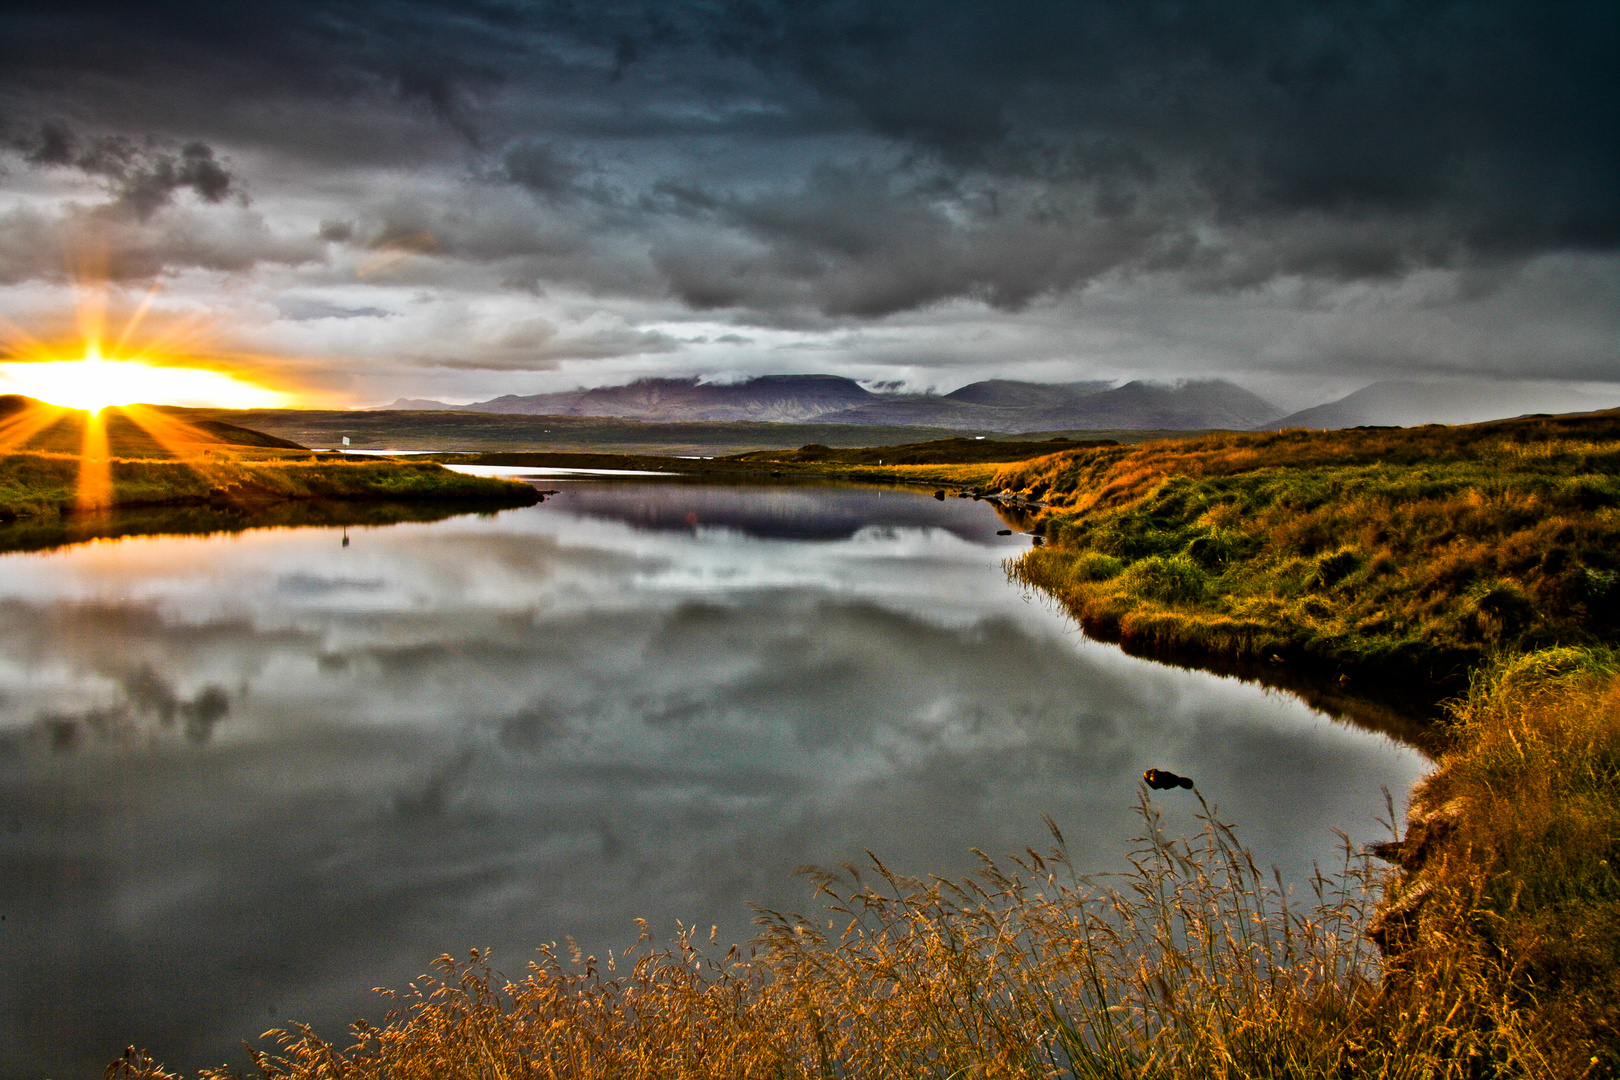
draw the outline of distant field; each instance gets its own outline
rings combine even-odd
[[[1191,431],[1057,431],[1015,434],[933,428],[749,422],[660,423],[613,418],[421,411],[255,410],[173,408],[163,410],[190,421],[213,420],[249,428],[312,447],[337,447],[346,435],[353,449],[483,452],[529,450],[579,451],[605,453],[720,456],[755,450],[789,450],[816,443],[831,447],[863,447],[914,444],[943,439],[982,436],[987,440],[1042,441],[1061,435],[1077,440],[1111,439],[1123,443],[1172,438],[1189,438],[1208,433]]]

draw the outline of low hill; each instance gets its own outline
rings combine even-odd
[[[1092,381],[1062,384],[1043,384],[1001,379],[992,379],[969,384],[943,396],[947,400],[966,404],[1005,408],[1050,408],[1071,405],[1082,398],[1108,391],[1113,385],[1107,381]]]
[[[1109,438],[1130,441],[1169,436],[1177,432],[1064,429],[1020,429],[1011,435],[984,428],[955,429],[912,425],[858,425],[823,423],[713,422],[658,422],[610,417],[546,416],[483,413],[461,410],[443,412],[376,410],[232,410],[171,407],[162,411],[190,422],[217,420],[265,432],[307,446],[338,449],[347,436],[349,449],[487,452],[532,450],[718,456],[756,450],[790,450],[812,443],[841,447],[916,444],[947,437],[985,435],[989,441],[1007,437],[1029,441],[1062,435],[1074,438]]]
[[[148,405],[105,408],[98,417],[99,428],[105,437],[107,454],[127,458],[164,459],[213,447],[223,450],[251,449],[308,452],[308,448],[297,442],[231,422],[210,418],[185,419],[178,424],[162,410]],[[81,410],[67,409],[17,395],[0,396],[0,447],[5,450],[79,454],[84,450],[87,414]]]
[[[196,429],[217,437],[221,443],[230,446],[274,448],[294,450],[308,450],[308,448],[298,443],[262,432],[217,420],[200,420],[191,425]]]
[[[793,451],[760,451],[734,456],[728,461],[863,465],[894,465],[970,464],[1022,461],[1070,449],[1120,445],[1113,439],[1073,441],[1063,436],[1043,441],[998,440],[953,438],[906,445],[864,447],[835,449],[824,445],[810,444]]]

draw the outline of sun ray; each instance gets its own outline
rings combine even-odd
[[[5,316],[0,315],[0,333],[5,339],[4,347],[8,356],[27,355],[33,353],[45,353],[51,351],[45,342]]]
[[[0,317],[0,392],[15,392],[68,407],[94,410],[133,401],[224,407],[279,407],[289,404],[292,396],[261,384],[250,372],[269,370],[276,360],[218,347],[223,334],[218,319],[201,311],[166,311],[156,306],[162,292],[161,282],[149,286],[132,309],[112,304],[102,262],[94,250],[69,253],[79,287],[73,315],[74,330],[41,338]]]
[[[149,435],[161,446],[175,457],[190,464],[203,459],[206,452],[215,450],[219,445],[218,438],[194,426],[166,415],[146,405],[132,404],[120,407],[119,412]]]
[[[108,509],[112,503],[111,464],[104,416],[100,413],[85,412],[84,417],[84,428],[76,495],[76,508],[81,512],[94,512]]]
[[[58,421],[67,411],[57,406],[38,402],[30,402],[16,413],[0,422],[0,453],[7,453],[24,446],[33,438]]]
[[[154,282],[134,312],[128,319],[118,339],[109,351],[114,355],[119,355],[140,325],[160,290],[162,284]]]

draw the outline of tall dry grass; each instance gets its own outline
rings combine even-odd
[[[1620,739],[1620,658],[1610,651],[1563,647],[1498,658],[1474,673],[1468,694],[1452,707],[1455,749],[1415,788],[1409,836],[1392,852],[1406,872],[1397,879],[1375,932],[1394,944],[1392,973],[1399,981],[1422,982],[1439,952],[1450,971],[1471,967],[1489,974],[1490,997],[1535,1035],[1547,1060],[1545,1075],[1620,1075]],[[1496,1021],[1485,1014],[1476,1027]]]
[[[1202,831],[1191,839],[1170,839],[1145,792],[1140,809],[1144,827],[1128,873],[1092,880],[1074,872],[1054,824],[1054,850],[993,863],[962,882],[903,877],[874,858],[868,870],[813,876],[824,909],[815,919],[763,911],[755,944],[720,955],[689,931],[665,949],[643,940],[628,955],[604,961],[545,948],[523,978],[507,980],[479,953],[464,964],[442,957],[437,976],[413,983],[382,1027],[357,1026],[345,1045],[302,1027],[267,1033],[277,1047],[254,1058],[262,1076],[295,1080],[529,1080],[571,1078],[1096,1078],[1457,1078],[1549,1075],[1538,1034],[1511,1008],[1492,1010],[1490,972],[1467,966],[1391,985],[1365,932],[1386,871],[1347,848],[1343,864],[1289,895],[1205,805]],[[108,1069],[108,1080],[157,1080],[170,1074],[133,1050]]]

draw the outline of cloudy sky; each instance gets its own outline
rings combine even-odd
[[[1312,405],[1385,376],[1523,378],[1573,389],[1620,382],[1620,10],[1611,3],[1289,3],[1242,0],[967,2],[706,0],[419,3],[369,0],[105,3],[8,4],[0,26],[0,314],[35,336],[66,332],[83,281],[105,278],[116,317],[159,285],[148,327],[185,326],[185,340],[313,403],[370,405],[409,395],[464,401],[665,374],[719,377],[815,371],[945,390],[988,376],[1037,379],[1229,377],[1287,406]]]

